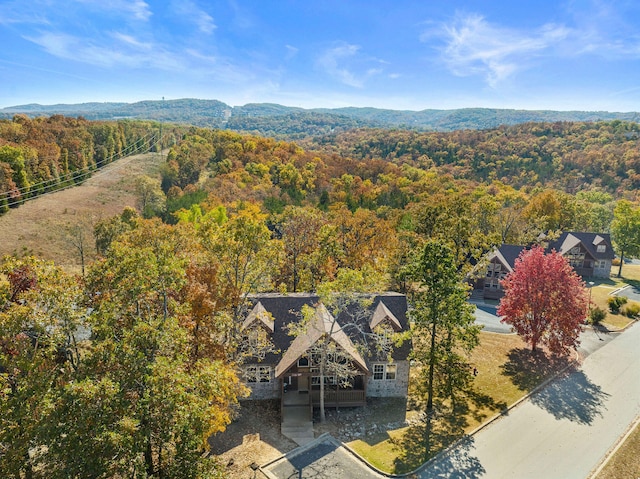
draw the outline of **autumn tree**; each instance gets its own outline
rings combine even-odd
[[[148,218],[159,215],[164,209],[166,202],[166,197],[160,186],[160,182],[147,176],[140,176],[135,182],[138,210],[143,217]]]
[[[536,351],[539,346],[547,346],[552,353],[558,355],[566,355],[572,349],[576,349],[579,343],[579,335],[586,317],[588,308],[588,298],[584,283],[561,254],[554,251],[546,255],[541,247],[536,246],[529,250],[524,250],[516,260],[514,270],[506,276],[502,283],[505,293],[498,309],[498,315],[503,316],[502,322],[513,326],[516,331],[531,347],[532,351]]]
[[[48,433],[48,416],[57,403],[63,386],[73,379],[81,365],[81,356],[77,331],[80,326],[86,325],[82,308],[78,307],[81,300],[81,291],[75,280],[50,263],[33,258],[16,259],[7,257],[0,266],[0,469],[6,477],[36,477],[36,471],[48,470],[50,457],[46,452],[55,437]]]
[[[224,285],[224,310],[231,318],[230,327],[224,331],[227,352],[240,361],[244,357],[256,353],[260,355],[259,351],[247,351],[243,342],[242,323],[245,316],[250,294],[270,289],[275,270],[281,261],[281,244],[279,240],[274,240],[265,222],[266,217],[255,204],[240,202],[234,205],[235,211],[227,216],[220,210],[216,213],[206,214],[199,224],[197,238],[204,251],[204,257],[217,268],[216,277],[220,285]],[[264,335],[260,344],[268,349],[272,347]]]
[[[326,220],[320,212],[312,208],[306,207],[287,207],[279,219],[277,227],[282,240],[284,255],[284,261],[280,272],[280,276],[286,285],[288,290],[294,292],[298,291],[301,285],[303,290],[309,290],[314,289],[317,278],[314,273],[317,253],[320,246],[320,238],[319,234],[322,226],[326,224]]]
[[[99,255],[106,255],[108,249],[113,241],[120,235],[135,228],[136,227],[139,216],[135,209],[127,206],[120,215],[98,221],[94,226],[93,232],[96,250]]]
[[[214,477],[216,464],[203,456],[207,436],[224,429],[231,418],[232,407],[243,390],[231,364],[223,360],[198,357],[194,359],[190,345],[191,337],[184,322],[191,309],[183,298],[191,299],[193,295],[182,293],[187,284],[187,268],[192,251],[191,239],[182,233],[178,227],[163,225],[158,221],[143,221],[133,230],[119,237],[107,251],[106,257],[91,268],[88,281],[93,314],[90,319],[94,337],[86,374],[78,384],[84,388],[70,390],[67,397],[69,406],[86,403],[87,391],[95,390],[102,396],[110,409],[101,417],[92,416],[97,423],[91,430],[83,430],[86,446],[100,450],[106,447],[110,461],[101,465],[107,475],[131,476],[142,470],[152,477]],[[61,442],[73,442],[72,430],[59,437]],[[107,437],[100,436],[105,431],[112,431]]]
[[[640,252],[640,208],[625,200],[620,200],[617,204],[614,210],[614,219],[611,225],[612,238],[618,250],[620,258],[620,263],[617,276],[621,277],[623,263],[626,256],[637,256]]]

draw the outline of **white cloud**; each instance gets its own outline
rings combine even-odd
[[[196,25],[201,32],[207,34],[211,34],[217,27],[213,18],[213,17],[191,0],[181,0],[172,2],[171,6],[174,12],[186,20]]]
[[[347,67],[343,65],[346,61],[354,57],[360,49],[358,45],[344,44],[325,51],[317,61],[318,66],[331,76],[337,79],[343,83],[350,86],[359,88],[363,86],[362,80],[357,78],[354,73],[350,71]]]
[[[22,24],[43,25],[49,24],[49,21],[41,9],[39,9],[37,5],[24,5],[28,2],[3,2],[0,6],[0,25]]]
[[[286,51],[285,59],[289,60],[293,58],[298,54],[299,50],[299,49],[293,46],[289,45],[285,45]]]
[[[123,44],[121,49],[111,44],[101,44],[89,41],[83,38],[63,33],[43,32],[37,36],[23,37],[40,46],[47,52],[56,57],[106,68],[121,66],[132,68],[139,68],[152,67],[172,71],[176,69],[184,68],[184,63],[180,57],[151,44],[142,43],[127,35],[119,34],[113,35]],[[153,50],[153,54],[149,54],[149,50]]]
[[[140,41],[133,36],[118,32],[112,33],[112,37],[124,44],[128,46],[133,47],[139,50],[143,50],[147,51],[152,50],[153,46],[151,42],[144,42]]]
[[[436,32],[432,31],[424,33],[420,40],[425,41],[435,35],[440,36],[446,42],[441,52],[443,61],[454,74],[460,76],[483,75],[490,86],[494,87],[517,72],[528,67],[531,59],[542,54],[558,44],[570,34],[571,30],[564,26],[548,24],[530,33],[489,24],[481,15],[459,16],[459,17]]]
[[[152,12],[149,5],[143,0],[75,0],[76,3],[88,5],[96,9],[107,11],[112,14],[117,13],[127,18],[131,18],[145,22],[149,20],[152,15]]]
[[[317,67],[344,84],[357,88],[363,88],[366,80],[375,75],[381,74],[384,71],[378,66],[386,62],[373,58],[364,57],[360,53],[360,46],[351,44],[344,43],[327,50],[317,59],[316,63]],[[365,64],[376,63],[376,67],[367,67]],[[362,74],[357,72],[358,69],[363,70]]]

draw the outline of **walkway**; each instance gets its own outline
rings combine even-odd
[[[313,424],[311,414],[310,399],[308,391],[303,393],[296,390],[292,390],[284,393],[283,400],[281,430],[282,434],[295,442],[300,446],[302,446],[314,440]]]

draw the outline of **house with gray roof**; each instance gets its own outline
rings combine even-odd
[[[388,293],[365,295],[334,311],[337,317],[322,303],[317,295],[308,293],[292,293],[288,294],[267,293],[253,296],[241,329],[248,336],[254,328],[261,328],[272,342],[274,351],[268,353],[261,359],[250,360],[243,365],[245,382],[251,391],[250,399],[283,399],[287,395],[305,399],[311,407],[318,407],[320,402],[320,376],[316,345],[322,341],[329,341],[335,352],[340,354],[346,375],[327,371],[324,376],[325,406],[364,406],[368,397],[406,397],[408,390],[410,341],[406,340],[401,345],[385,348],[384,339],[409,330],[406,296],[398,293]],[[307,314],[304,333],[291,334],[291,325],[302,321],[304,306]]]
[[[557,240],[552,241],[545,245],[546,252],[555,251],[567,259],[578,275],[584,278],[608,278],[611,272],[612,262],[615,256],[609,234],[603,233],[575,232],[563,232]],[[517,257],[530,246],[510,245],[504,244],[487,255],[488,262],[485,277],[476,282],[475,288],[482,290],[484,299],[500,299],[504,294],[500,281],[513,270]]]

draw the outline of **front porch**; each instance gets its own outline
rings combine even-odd
[[[295,369],[281,378],[282,404],[283,408],[293,404],[301,405],[303,403],[312,408],[320,408],[320,390],[319,377],[310,372],[302,372]],[[331,376],[325,377],[324,395],[325,407],[358,407],[366,405],[366,375],[357,375],[350,379],[348,384],[337,385]]]

